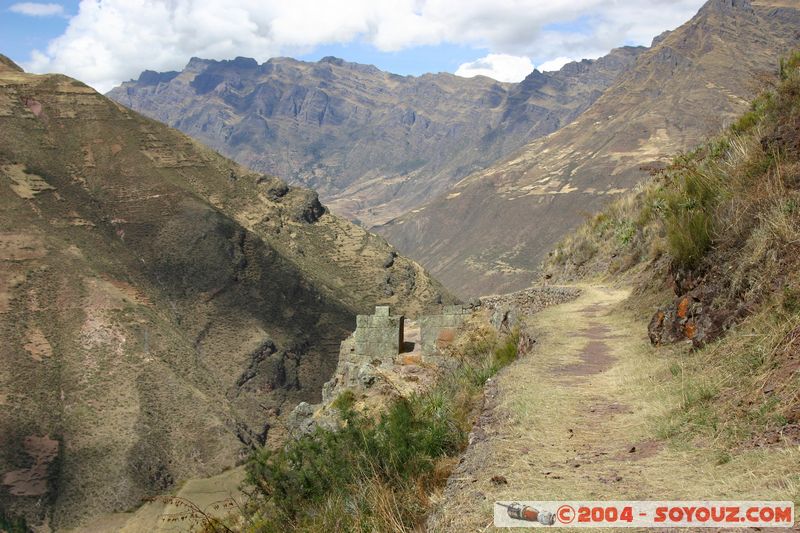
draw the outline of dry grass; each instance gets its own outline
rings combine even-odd
[[[669,479],[659,480],[665,490],[676,490],[678,496],[732,496],[753,495],[800,500],[800,459],[796,445],[800,436],[800,229],[800,138],[796,125],[800,119],[800,56],[783,63],[783,80],[757,99],[749,112],[729,130],[690,153],[676,157],[672,165],[594,217],[564,241],[544,266],[558,278],[604,279],[609,282],[634,284],[634,296],[624,306],[637,312],[638,321],[653,312],[652,303],[663,305],[674,298],[671,281],[690,278],[713,310],[731,313],[733,326],[722,339],[691,353],[682,345],[655,350],[643,342],[625,376],[639,376],[622,387],[619,397],[647,392],[647,400],[639,404],[641,427],[668,447],[670,455],[692,461],[698,471],[684,487],[675,487]],[[549,410],[548,398],[517,400],[526,405],[539,401]],[[634,235],[622,231],[634,220]],[[680,467],[666,461],[660,467],[674,470]],[[594,250],[587,261],[586,250]]]
[[[530,326],[541,333],[535,353],[514,363],[497,377],[498,401],[484,417],[490,421],[480,428],[488,437],[470,446],[463,464],[456,469],[432,523],[433,531],[461,531],[481,529],[491,521],[494,500],[619,499],[785,499],[800,501],[800,451],[796,448],[744,449],[730,452],[723,462],[721,443],[709,438],[658,439],[663,420],[697,398],[698,393],[687,379],[688,373],[673,373],[674,368],[688,368],[695,356],[684,345],[660,350],[649,345],[641,321],[632,313],[618,311],[629,292],[584,285],[584,295],[575,302],[551,308],[535,315]],[[585,375],[565,374],[563,369],[582,362],[588,341],[604,342],[615,361],[603,371]],[[509,484],[497,485],[490,481],[494,475],[505,476]]]
[[[350,395],[342,395],[335,401],[342,414],[342,426],[335,431],[321,429],[290,442],[283,449],[258,451],[249,463],[247,484],[254,491],[244,513],[245,531],[415,531],[421,528],[432,502],[439,499],[441,490],[467,443],[467,435],[474,422],[485,381],[516,358],[519,339],[517,331],[501,336],[489,326],[485,315],[469,319],[466,329],[451,347],[459,355],[448,359],[452,364],[440,374],[430,389],[394,399],[379,412],[363,412]]]

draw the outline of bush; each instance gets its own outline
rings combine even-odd
[[[27,533],[29,529],[24,518],[20,517],[15,517],[8,515],[0,508],[0,530],[9,533]]]
[[[616,225],[614,235],[616,241],[619,246],[626,246],[631,243],[636,233],[636,227],[632,221],[628,219],[620,219]]]
[[[800,291],[796,288],[786,286],[783,290],[782,306],[785,311],[791,314],[795,314],[800,313]]]
[[[740,134],[745,133],[753,128],[761,120],[761,115],[755,111],[751,110],[743,115],[731,126],[731,130],[735,133]]]
[[[711,244],[711,217],[703,211],[688,211],[683,213],[675,213],[666,221],[667,237],[671,256],[680,267],[693,268],[698,264]]]
[[[673,259],[680,267],[695,268],[712,244],[714,211],[723,194],[723,188],[721,182],[709,172],[703,172],[695,168],[683,168],[668,186],[661,192],[662,198],[660,203],[670,253]]]
[[[412,530],[424,516],[425,508],[419,496],[446,479],[438,467],[441,461],[463,450],[471,423],[471,412],[486,380],[516,358],[519,333],[515,331],[500,342],[493,336],[479,336],[465,346],[461,367],[442,377],[432,389],[424,393],[395,400],[376,421],[354,410],[355,396],[351,391],[344,391],[332,404],[343,414],[344,427],[336,431],[318,429],[313,433],[291,442],[281,450],[261,450],[255,453],[247,466],[247,483],[254,487],[259,498],[248,510],[250,523],[258,531],[284,531],[291,528],[306,530],[381,530],[396,529],[398,524]],[[380,509],[376,510],[375,494],[381,494]]]
[[[514,360],[515,360],[518,354],[518,345],[520,337],[519,331],[516,330],[510,334],[504,343],[494,351],[493,362],[495,367],[495,371],[500,368],[509,364]]]
[[[356,401],[355,394],[349,389],[342,392],[332,403],[332,407],[338,410],[342,413],[347,413],[351,411]]]
[[[779,72],[781,81],[785,81],[788,80],[792,74],[797,72],[800,67],[800,51],[796,51],[785,58],[781,58]]]

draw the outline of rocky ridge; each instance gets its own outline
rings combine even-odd
[[[468,174],[486,166],[528,141],[552,132],[573,120],[628,68],[644,48],[624,46],[597,60],[585,60],[569,64],[557,72],[533,72],[519,84],[501,83],[485,77],[467,79],[444,73],[416,77],[391,74],[372,67],[329,57],[313,63],[278,57],[261,64],[246,57],[223,62],[193,58],[181,72],[148,72],[108,92],[109,97],[130,108],[175,127],[253,169],[283,177],[289,182],[315,188],[335,213],[361,221],[366,226],[383,223],[428,201]]]
[[[672,154],[693,147],[707,135],[740,115],[759,88],[758,76],[769,78],[777,69],[777,58],[799,44],[800,11],[795,4],[768,1],[710,0],[689,22],[659,38],[574,122],[528,145],[494,166],[468,176],[434,201],[376,229],[402,250],[416,258],[462,296],[510,291],[527,287],[536,277],[539,263],[562,237],[610,199],[633,188],[653,168],[663,167]]]

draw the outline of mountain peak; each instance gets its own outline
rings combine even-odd
[[[751,0],[708,0],[699,11],[698,14],[711,13],[728,14],[736,12],[754,13],[754,10],[750,1]]]
[[[0,54],[0,70],[10,70],[20,72],[25,72],[22,68],[9,58],[7,56]]]
[[[232,60],[225,60],[221,62],[223,63],[237,68],[246,69],[253,69],[258,68],[259,64],[254,58],[245,57],[241,56],[237,56]]]
[[[325,56],[319,60],[319,63],[326,63],[335,65],[340,66],[342,66],[345,62],[342,58],[338,58],[334,56]]]
[[[144,70],[136,81],[142,85],[157,85],[160,83],[167,83],[179,75],[180,73],[176,71],[158,72],[151,70]]]

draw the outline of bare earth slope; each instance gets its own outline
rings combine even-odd
[[[30,76],[0,55],[0,339],[0,507],[35,524],[45,522],[57,528],[76,525],[99,512],[129,510],[143,498],[173,488],[186,478],[211,475],[234,465],[251,448],[280,435],[282,416],[301,400],[316,401],[337,360],[339,341],[353,328],[355,315],[382,301],[412,315],[435,301],[452,299],[420,266],[396,254],[383,240],[327,212],[312,191],[287,187],[283,181],[248,171],[176,131],[123,108],[79,82],[60,75]]]
[[[632,62],[643,48],[625,47],[597,60],[570,63],[558,72],[542,73],[535,71],[519,84],[500,83],[485,77],[466,79],[444,73],[416,77],[393,75],[371,66],[345,62],[331,56],[313,64],[280,57],[259,65],[252,59],[240,58],[230,61],[192,59],[182,72],[157,73],[149,71],[109,92],[108,96],[124,105],[177,128],[254,170],[268,172],[319,191],[324,201],[338,214],[359,219],[367,226],[382,223],[428,201],[471,172],[484,167],[533,139],[552,132],[581,114]]]
[[[582,296],[573,302],[553,307],[527,318],[530,328],[541,335],[533,352],[504,369],[487,389],[486,405],[470,437],[470,447],[449,480],[441,501],[427,523],[429,532],[488,531],[493,521],[493,502],[499,500],[797,500],[796,475],[800,466],[800,449],[796,446],[743,449],[722,461],[713,441],[695,442],[679,447],[656,438],[653,421],[688,400],[671,390],[666,377],[680,361],[651,347],[646,336],[646,325],[620,313],[620,304],[630,292],[598,286],[582,286]]]
[[[499,164],[471,175],[433,202],[376,229],[406,253],[418,259],[451,288],[463,294],[512,291],[529,285],[543,256],[561,238],[611,197],[627,190],[647,174],[646,167],[661,164],[676,151],[691,148],[705,136],[742,112],[757,89],[756,75],[776,71],[776,58],[800,43],[800,3],[790,2],[793,7],[774,7],[769,1],[752,4],[746,0],[710,0],[691,21],[660,38],[585,112],[571,124],[550,135],[533,142]]]

